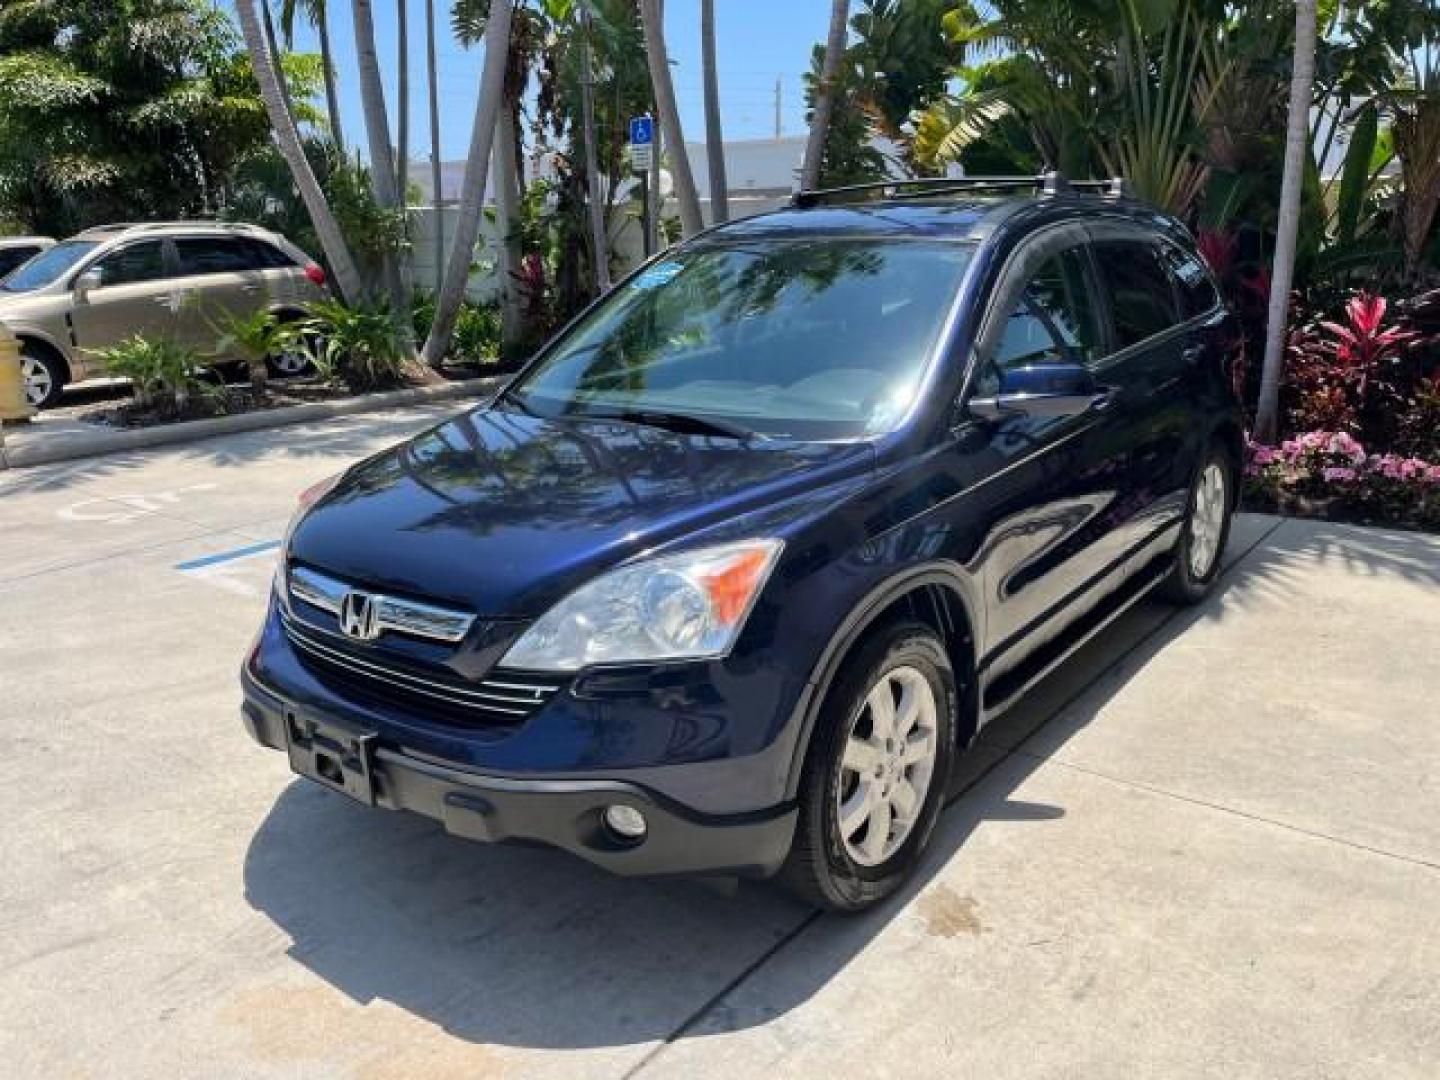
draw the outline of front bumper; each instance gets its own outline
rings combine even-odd
[[[701,815],[642,785],[619,779],[528,779],[485,775],[416,756],[381,744],[369,750],[368,766],[375,806],[415,812],[438,821],[453,835],[488,842],[530,842],[561,848],[611,872],[624,875],[717,874],[765,877],[779,869],[791,845],[797,813],[794,807],[729,816]],[[284,752],[288,750],[287,726],[296,715],[296,707],[263,686],[244,669],[242,717],[247,730],[259,744]],[[615,836],[603,825],[603,809],[619,802],[643,813],[649,826],[643,840],[634,843]]]

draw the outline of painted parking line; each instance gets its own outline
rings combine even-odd
[[[248,558],[277,549],[281,541],[273,540],[258,543],[202,557],[177,564],[174,569],[184,572],[191,571],[232,561]]]
[[[173,569],[192,579],[236,595],[253,598],[262,598],[268,593],[274,569],[272,554],[280,548],[280,540],[271,540],[252,544],[188,560],[175,565]]]

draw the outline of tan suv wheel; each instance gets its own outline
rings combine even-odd
[[[27,400],[31,405],[42,409],[51,408],[59,403],[66,380],[64,366],[58,359],[39,350],[32,345],[26,344],[21,347],[21,369]]]

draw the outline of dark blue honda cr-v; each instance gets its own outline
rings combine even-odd
[[[936,821],[951,765],[984,725],[1096,630],[1155,586],[1179,601],[1196,601],[1215,579],[1234,503],[1243,438],[1228,373],[1235,326],[1182,226],[1115,189],[1044,182],[929,182],[798,195],[792,207],[713,229],[647,263],[557,337],[498,399],[366,461],[307,494],[287,537],[270,613],[243,671],[245,725],[260,743],[287,752],[296,771],[369,804],[424,813],[464,838],[553,844],[616,872],[777,874],[809,901],[858,910],[890,892],[918,862]]]

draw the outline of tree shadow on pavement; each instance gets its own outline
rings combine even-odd
[[[423,429],[478,407],[476,402],[452,400],[373,413],[354,414],[329,419],[205,438],[190,442],[104,455],[70,462],[0,471],[0,495],[64,491],[101,478],[123,478],[137,473],[163,456],[172,465],[198,464],[233,470],[265,460],[297,460],[336,457],[357,459],[412,436]]]
[[[1154,657],[1198,621],[1219,619],[1286,586],[1287,560],[1303,555],[1354,560],[1356,573],[1407,573],[1440,585],[1440,556],[1415,558],[1404,543],[1324,529],[1305,531],[1278,548],[1264,543],[1281,525],[1276,519],[1253,519],[1227,555],[1229,568],[1214,596],[1197,609],[1178,610],[1147,601],[1129,611],[988,728],[959,762],[950,797],[920,874],[902,893],[860,917],[838,917],[809,912],[763,884],[745,883],[725,896],[690,881],[620,880],[554,851],[468,844],[419,819],[367,810],[297,780],[285,791],[252,841],[245,867],[247,898],[292,938],[291,957],[359,1003],[382,999],[409,1010],[466,1042],[540,1048],[626,1046],[758,1025],[809,1000],[852,960],[963,848],[968,836],[988,821],[1026,821],[1040,828],[1066,810],[1014,797],[1022,783],[1100,713]],[[730,992],[761,965],[767,972],[766,1006],[744,1010],[728,1003]]]

